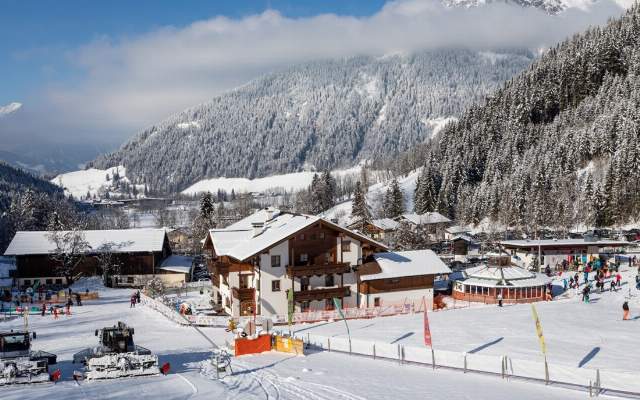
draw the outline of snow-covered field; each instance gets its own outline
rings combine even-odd
[[[61,398],[66,399],[207,399],[218,398],[233,399],[422,399],[426,398],[471,399],[577,399],[586,397],[584,393],[536,384],[502,380],[494,377],[475,375],[408,365],[400,366],[394,362],[368,359],[327,352],[315,352],[303,357],[276,353],[240,357],[233,360],[234,375],[219,381],[212,380],[200,373],[200,364],[209,358],[209,344],[191,328],[177,326],[154,311],[141,306],[131,309],[128,304],[129,290],[102,289],[100,299],[72,309],[74,315],[55,320],[50,316],[31,316],[30,327],[39,334],[33,347],[58,354],[58,366],[63,374],[63,380],[55,385],[51,384],[6,387],[0,388],[0,397],[4,400]],[[72,371],[80,367],[71,363],[73,353],[95,344],[94,330],[115,323],[119,319],[136,328],[135,343],[150,349],[160,356],[160,363],[170,362],[172,372],[166,376],[86,382],[76,385],[71,379]],[[467,310],[432,314],[435,340],[438,344],[443,341],[440,315],[457,314],[459,319],[450,322],[466,321],[461,326],[446,328],[457,331],[472,330],[470,325],[480,327],[496,325],[500,322],[478,321]],[[368,324],[393,327],[393,318],[373,321],[359,321],[353,332],[364,335],[403,334],[413,326],[410,317],[406,326],[399,319],[397,332],[393,333],[388,329],[364,328]],[[232,338],[222,329],[203,328],[204,332],[219,345]],[[16,329],[22,326],[21,319],[0,323],[0,329]],[[604,330],[610,334],[617,326],[612,320],[602,324]],[[514,306],[512,315],[516,320],[523,318]],[[475,342],[471,341],[467,344],[459,343],[460,348],[474,346]],[[571,330],[574,335],[582,337],[578,330]],[[532,335],[529,328],[522,336]],[[492,314],[486,314],[492,320]]]
[[[624,277],[622,289],[615,292],[593,293],[589,304],[583,303],[573,289],[551,302],[541,302],[536,304],[544,332],[548,351],[548,361],[554,364],[593,369],[599,368],[623,372],[639,372],[640,351],[636,351],[640,329],[640,292],[635,287],[636,269],[621,268]],[[529,303],[500,307],[494,305],[480,306],[429,313],[429,320],[435,349],[476,354],[501,356],[506,355],[513,359],[539,361],[543,359],[541,354]],[[422,332],[423,314],[415,314],[380,318],[371,320],[355,320],[349,321],[352,338],[387,343],[400,343],[404,345],[421,346],[423,342]],[[321,323],[296,326],[294,330],[304,335],[308,334],[335,337],[348,337],[342,320],[331,323]],[[622,321],[622,303],[628,300],[631,311],[631,321]]]
[[[249,192],[265,192],[271,189],[279,189],[289,191],[297,191],[307,188],[311,183],[313,176],[318,172],[308,171],[285,174],[253,179],[241,178],[226,178],[224,177],[202,180],[195,183],[183,191],[182,194],[190,195],[207,192],[208,191],[214,193],[220,189],[230,193],[233,189],[236,193]],[[342,170],[332,171],[332,175],[336,177],[341,177],[352,176],[357,177],[360,172],[360,166]]]
[[[51,182],[63,188],[66,195],[72,194],[76,199],[85,198],[88,192],[93,196],[98,194],[102,190],[110,190],[112,183],[111,178],[115,172],[117,172],[123,182],[128,181],[126,177],[126,169],[122,166],[117,166],[105,170],[95,169],[93,168],[65,173],[56,176]],[[107,181],[107,174],[110,178]],[[143,189],[143,186],[138,188]]]

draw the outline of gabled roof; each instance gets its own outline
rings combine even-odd
[[[284,213],[274,209],[262,210],[224,229],[214,229],[209,231],[209,237],[218,256],[228,256],[240,261],[244,261],[251,257],[272,247],[294,235],[298,232],[318,222],[347,234],[355,239],[373,244],[382,249],[386,249],[386,246],[356,232],[351,231],[317,216],[301,214]]]
[[[434,224],[441,223],[448,223],[452,221],[450,219],[437,212],[428,212],[424,214],[408,213],[403,214],[396,218],[396,220],[401,220],[403,219],[416,225]]]
[[[166,233],[164,229],[124,229],[122,230],[91,230],[79,231],[84,235],[84,239],[88,244],[90,248],[89,253],[99,253],[101,248],[106,245],[110,245],[111,252],[118,253],[153,252],[158,252],[162,251]],[[32,255],[43,255],[55,252],[56,246],[50,236],[52,232],[46,231],[18,231],[4,254],[9,256]],[[68,231],[60,231],[60,234],[68,233]]]
[[[471,232],[471,228],[470,230],[467,226],[454,225],[456,226],[452,226],[445,229],[446,232],[452,234],[461,234]]]
[[[373,225],[380,229],[386,231],[395,230],[399,227],[399,222],[389,218],[382,218],[380,219],[376,219],[371,222],[372,224]]]
[[[373,256],[377,264],[379,265],[382,272],[374,274],[361,275],[359,280],[364,281],[426,275],[431,275],[451,273],[451,271],[441,259],[431,250],[416,250],[412,251],[377,253]]]

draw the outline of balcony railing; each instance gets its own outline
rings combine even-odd
[[[227,264],[217,261],[213,260],[209,260],[208,259],[207,264],[208,269],[211,274],[221,274],[225,275],[229,273],[229,268],[231,267]]]
[[[315,264],[317,265],[295,266],[287,266],[287,275],[290,277],[305,277],[317,275],[318,276],[330,274],[340,274],[349,273],[351,269],[349,263],[333,263],[324,265]]]
[[[255,298],[255,289],[253,288],[241,288],[233,287],[232,290],[232,296],[237,299],[241,301],[246,301],[248,300],[253,301]]]
[[[350,292],[350,287],[336,287],[338,288],[314,289],[303,291],[294,291],[294,301],[298,302],[320,300],[328,299],[336,297],[336,298],[340,298],[348,296]]]

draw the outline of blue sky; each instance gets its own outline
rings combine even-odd
[[[275,0],[267,1],[191,0],[187,1],[169,0],[111,0],[105,1],[69,0],[43,0],[39,1],[19,0],[1,0],[0,5],[0,73],[2,79],[0,94],[0,105],[13,101],[19,101],[52,80],[57,83],[74,81],[80,72],[70,67],[65,61],[67,52],[105,35],[114,38],[131,37],[166,26],[183,27],[195,21],[222,15],[237,19],[262,12],[268,8],[276,10],[285,16],[296,18],[326,13],[341,15],[364,16],[374,14],[385,2],[381,0],[309,0],[291,1]]]

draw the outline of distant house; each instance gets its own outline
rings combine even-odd
[[[395,218],[394,220],[400,222],[406,222],[415,227],[421,226],[426,232],[431,240],[437,241],[445,239],[445,229],[453,222],[448,218],[437,212],[429,212],[424,214],[408,213],[403,214]]]
[[[115,261],[120,267],[120,273],[112,276],[112,283],[116,285],[139,286],[152,277],[159,276],[168,283],[175,282],[174,271],[160,269],[161,265],[172,253],[168,238],[164,229],[126,229],[122,230],[91,230],[79,231],[89,247],[84,252],[84,256],[73,272],[75,276],[90,276],[102,274],[99,258],[100,254],[111,253]],[[5,252],[5,256],[14,256],[16,261],[16,281],[21,286],[30,286],[37,281],[44,285],[67,285],[66,278],[57,272],[58,262],[52,256],[56,251],[56,246],[51,237],[52,232],[42,231],[21,231],[16,234]]]
[[[445,239],[447,240],[451,240],[461,235],[467,235],[472,232],[471,231],[468,226],[455,225],[453,226],[447,227],[445,230]]]
[[[345,307],[357,307],[357,282],[355,269],[367,257],[377,252],[386,250],[386,246],[364,235],[347,229],[317,216],[290,213],[267,207],[223,229],[210,230],[204,244],[205,252],[210,259],[208,265],[213,285],[213,298],[228,314],[235,316],[256,314],[265,316],[278,315],[287,315],[289,309],[288,292],[292,291],[295,312],[333,309],[333,298],[341,299]]]
[[[373,220],[365,225],[364,229],[366,234],[377,240],[385,240],[389,234],[397,230],[400,223],[390,218],[382,218]],[[361,224],[358,223],[347,226],[350,229],[359,229]]]
[[[191,245],[192,236],[191,229],[187,227],[182,227],[178,228],[172,229],[167,229],[167,234],[171,247],[174,252],[184,252],[188,251]]]
[[[432,250],[416,250],[412,251],[375,253],[371,261],[366,263],[359,271],[358,285],[361,298],[360,307],[374,307],[392,304],[401,304],[410,303],[419,304],[424,298],[429,308],[433,306],[433,298],[434,276],[451,273],[451,271],[439,257]]]
[[[623,249],[633,244],[623,240],[591,240],[587,239],[556,239],[534,240],[509,240],[500,242],[500,245],[513,256],[517,257],[526,266],[532,265],[538,257],[539,252],[541,256],[541,260],[540,265],[554,267],[560,264],[564,261],[571,263],[577,261],[583,264],[597,258],[602,254],[606,254],[619,253]]]

